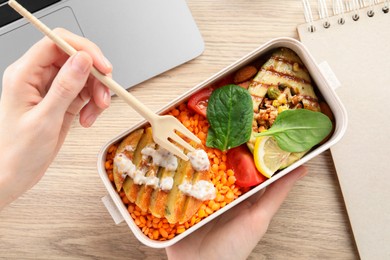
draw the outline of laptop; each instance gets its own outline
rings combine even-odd
[[[137,1],[121,0],[112,1],[92,0],[19,0],[18,2],[51,28],[62,27],[76,34],[83,36],[96,43],[113,65],[113,78],[126,89],[173,68],[199,56],[204,51],[204,42],[185,0],[141,0]],[[1,78],[6,67],[15,61],[35,43],[43,37],[42,33],[25,20],[8,5],[6,0],[0,0],[0,72]]]

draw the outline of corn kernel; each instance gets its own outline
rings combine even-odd
[[[278,98],[277,100],[281,106],[281,104],[286,104],[287,102],[286,95],[285,94],[281,94]]]
[[[278,112],[279,114],[286,110],[288,110],[288,107],[284,105],[283,106],[279,106],[278,108]]]
[[[299,72],[300,68],[299,64],[295,62],[293,65],[293,71],[297,72],[298,70]]]

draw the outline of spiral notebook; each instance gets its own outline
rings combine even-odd
[[[389,1],[327,1],[323,0],[310,7],[308,1],[304,1],[304,11],[307,23],[297,26],[300,39],[310,51],[319,65],[326,64],[331,68],[341,84],[335,91],[347,109],[348,117],[348,123],[347,132],[340,142],[331,149],[332,154],[355,240],[361,259],[390,259],[390,81],[390,24]],[[314,13],[319,11],[319,19],[313,20]]]

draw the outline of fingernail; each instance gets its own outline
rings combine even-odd
[[[87,128],[91,127],[96,120],[97,116],[96,114],[91,114],[85,121],[84,127],[88,127]]]
[[[112,68],[112,65],[108,59],[104,56],[102,56],[103,63],[105,64],[107,68]]]
[[[84,57],[80,53],[76,53],[76,55],[74,55],[71,61],[71,65],[73,69],[79,72],[84,74],[90,69],[91,65],[90,61]]]

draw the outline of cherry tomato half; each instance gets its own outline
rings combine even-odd
[[[227,168],[233,170],[235,175],[236,181],[236,185],[243,187],[251,187],[259,184],[268,179],[260,173],[257,170],[253,159],[253,155],[248,148],[246,144],[244,144],[237,147],[230,149],[227,153]]]
[[[195,112],[205,117],[206,117],[207,111],[208,101],[211,94],[216,88],[222,87],[229,84],[232,84],[233,80],[233,76],[232,75],[228,75],[204,89],[203,89],[191,96],[188,102],[188,107],[194,111]]]
[[[206,117],[206,115],[208,103],[209,98],[214,89],[210,87],[203,89],[191,96],[188,102],[188,107],[195,112],[205,117]]]

